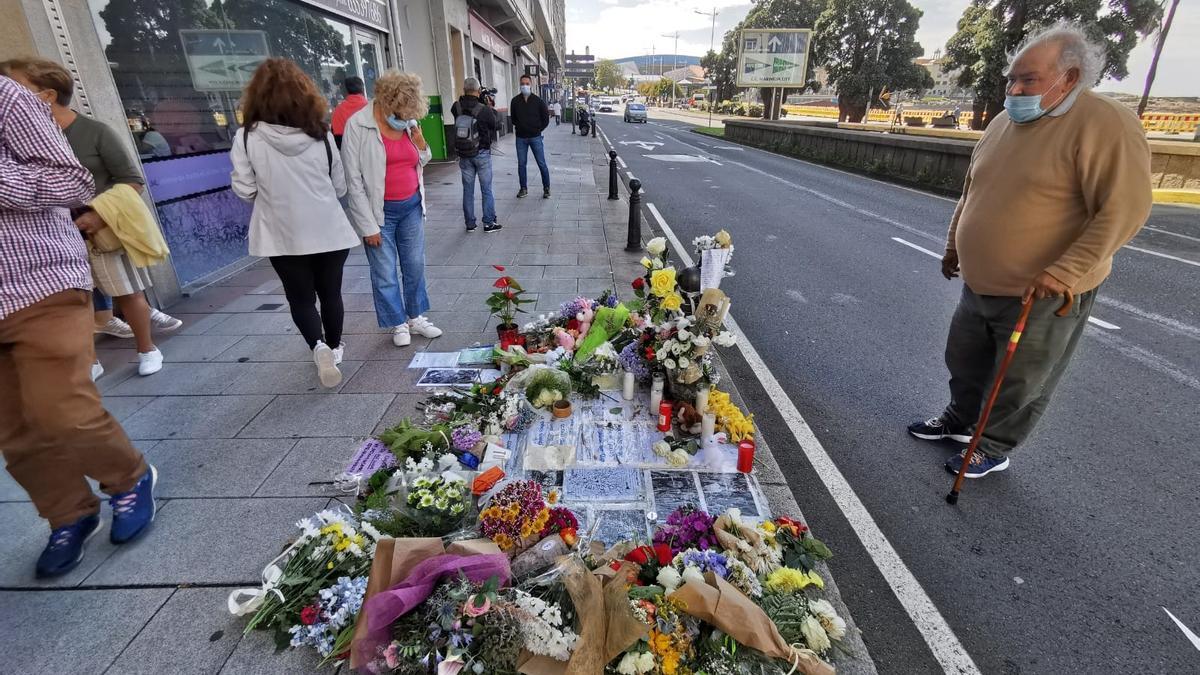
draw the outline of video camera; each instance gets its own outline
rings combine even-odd
[[[483,88],[481,92],[481,99],[486,106],[494,107],[496,102],[495,97],[499,90],[495,88]]]

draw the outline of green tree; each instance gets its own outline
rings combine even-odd
[[[1064,20],[1080,24],[1087,34],[1105,47],[1106,61],[1100,76],[1122,79],[1128,74],[1126,63],[1130,52],[1138,41],[1138,37],[1156,29],[1163,9],[1157,0],[973,0],[958,22],[958,30],[947,43],[945,68],[959,70],[958,85],[975,90],[974,111],[976,128],[982,128],[1003,109],[1007,60],[1005,54],[1013,51],[1036,28]]]
[[[727,49],[723,46],[722,51],[718,52],[710,50],[701,60],[701,65],[705,71],[706,75],[713,87],[712,100],[716,102],[731,99],[736,92],[736,64],[735,53],[733,49]],[[727,40],[732,41],[728,33]]]
[[[596,63],[595,68],[594,83],[597,87],[607,91],[620,87],[625,80],[621,69],[616,63],[609,59],[603,59]]]
[[[860,121],[865,114],[870,96],[879,94],[885,87],[892,91],[916,90],[930,87],[934,84],[928,71],[912,61],[923,54],[923,49],[915,38],[922,12],[905,0],[832,0],[817,22],[814,49],[818,61],[827,68],[829,82],[838,90],[839,120]]]

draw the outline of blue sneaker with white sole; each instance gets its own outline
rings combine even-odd
[[[102,526],[98,514],[91,514],[69,525],[53,529],[46,547],[40,555],[36,565],[36,576],[40,578],[56,577],[65,574],[75,568],[84,557],[84,546],[89,539],[99,532]]]
[[[134,540],[146,531],[154,519],[156,511],[156,507],[153,497],[153,491],[157,481],[157,470],[152,465],[133,488],[132,490],[111,496],[109,501],[113,512],[113,520],[110,535],[110,539],[113,544],[123,544]]]
[[[980,478],[990,473],[1006,470],[1010,466],[1008,457],[998,458],[990,457],[977,450],[972,456],[964,477],[973,479]],[[944,464],[946,470],[953,474],[957,474],[961,466],[966,453],[965,449],[958,454],[951,456]]]

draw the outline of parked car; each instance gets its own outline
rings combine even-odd
[[[626,105],[624,112],[623,119],[625,123],[638,122],[647,123],[647,110],[644,104],[632,102]]]

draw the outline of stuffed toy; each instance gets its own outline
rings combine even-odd
[[[557,326],[554,330],[554,334],[557,345],[568,351],[574,350],[576,342],[574,337],[567,331]]]
[[[592,324],[595,314],[590,305],[575,315],[579,323],[578,334],[578,338],[582,339],[587,335]]]

